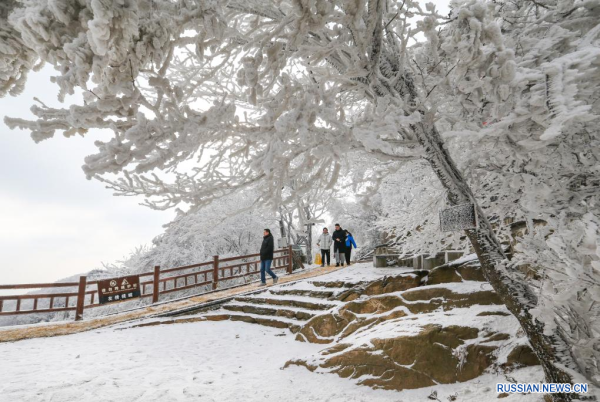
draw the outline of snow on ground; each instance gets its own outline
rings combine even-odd
[[[356,380],[344,379],[335,374],[311,372],[304,367],[294,366],[282,369],[288,360],[308,359],[330,345],[297,342],[289,331],[240,322],[224,321],[220,322],[204,321],[132,328],[130,323],[71,335],[0,344],[0,402],[27,401],[43,402],[96,401],[237,401],[328,401],[332,402],[371,401],[428,401],[427,397],[435,390],[440,401],[446,401],[450,395],[457,395],[457,401],[496,400],[495,383],[508,381],[503,375],[487,374],[465,383],[442,385],[402,392],[378,390],[356,384]],[[407,268],[373,268],[370,263],[358,264],[311,280],[357,282],[412,271]],[[542,378],[540,367],[530,367],[510,373],[511,377],[520,382],[539,382]],[[385,331],[402,331],[402,328],[385,327],[381,334],[356,333],[363,343],[375,336],[389,335]],[[539,395],[511,395],[507,401],[540,401]],[[284,287],[312,288],[302,281]],[[411,331],[399,319],[394,325],[405,326],[404,331]]]
[[[313,279],[314,281],[321,282],[332,282],[339,281],[350,282],[373,281],[385,276],[394,276],[402,273],[413,272],[414,268],[404,267],[397,267],[375,268],[372,262],[367,262],[365,263],[356,263],[331,273]]]
[[[377,391],[353,384],[334,375],[318,375],[298,366],[280,370],[287,360],[314,352],[323,346],[298,342],[286,331],[238,322],[201,322],[121,330],[115,328],[49,339],[38,339],[0,345],[0,378],[5,379],[0,385],[0,401],[133,401],[138,400],[159,401],[262,401],[299,399],[310,401],[395,401],[396,393],[389,391]]]
[[[292,366],[282,370],[286,361],[315,353],[324,346],[294,341],[293,335],[287,331],[239,322],[201,322],[126,329],[118,327],[59,337],[0,344],[0,379],[0,401],[62,402],[75,401],[234,401],[238,400],[251,401],[409,401],[424,400],[433,390],[437,390],[439,399],[446,400],[446,395],[458,393],[461,401],[478,401],[496,398],[494,387],[497,380],[505,380],[490,374],[462,384],[454,384],[401,392],[372,389],[336,375],[312,373],[303,367]],[[512,374],[518,380],[538,380],[538,369],[525,369]],[[507,400],[540,400],[532,396],[513,395]]]

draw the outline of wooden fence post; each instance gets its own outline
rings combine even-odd
[[[220,256],[216,255],[212,258],[214,259],[213,264],[213,278],[212,289],[216,291],[218,284],[219,258],[219,257]]]
[[[288,247],[288,266],[287,268],[288,274],[291,274],[293,269],[293,252],[292,247],[290,244]]]
[[[75,316],[75,322],[83,319],[84,306],[86,289],[86,276],[80,276],[77,301]]]
[[[153,299],[152,303],[157,303],[159,299],[159,290],[160,270],[160,266],[155,266],[154,268],[153,283]]]

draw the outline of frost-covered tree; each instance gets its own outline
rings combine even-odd
[[[4,96],[8,93],[15,96],[21,93],[24,87],[28,72],[33,69],[35,63],[38,58],[35,52],[24,44],[20,35],[8,21],[8,16],[18,3],[14,0],[5,0],[0,3],[0,97]]]
[[[402,163],[424,157],[443,187],[449,204],[475,203],[480,217],[480,228],[466,231],[494,288],[523,326],[551,382],[571,381],[578,368],[562,334],[531,315],[538,306],[538,297],[507,265],[504,252],[467,182],[445,146],[439,131],[445,124],[483,115],[509,125],[530,119],[527,109],[543,101],[519,103],[525,92],[536,92],[535,84],[522,86],[512,44],[506,42],[501,30],[502,4],[473,1],[458,3],[449,18],[439,15],[431,2],[424,8],[416,1],[360,0],[232,0],[224,2],[196,0],[78,0],[28,0],[15,7],[8,20],[21,39],[42,61],[53,64],[60,73],[54,79],[61,89],[60,98],[82,88],[85,103],[60,110],[35,105],[36,122],[6,118],[7,125],[29,129],[37,142],[51,137],[57,132],[86,135],[93,128],[111,130],[115,136],[108,142],[97,142],[98,153],[86,158],[84,170],[88,177],[102,180],[122,195],[145,195],[151,207],[168,208],[183,202],[199,206],[253,186],[260,187],[259,200],[275,207],[300,198],[307,187],[285,194],[284,187],[295,180],[303,180],[315,187],[333,188],[349,154],[369,155],[374,166],[371,176],[355,175],[371,185],[365,187],[374,195],[380,183]],[[536,110],[537,119],[551,123],[539,140],[556,139],[571,122],[587,120],[585,107],[576,100],[590,90],[569,84],[566,97],[551,96],[549,110]],[[584,2],[546,0],[532,2],[543,9],[531,26],[563,22],[577,24],[576,17],[598,13],[597,0]],[[583,48],[597,48],[592,16],[582,28],[591,34],[581,41]],[[585,62],[572,66],[577,72],[591,69],[597,59],[581,54]],[[426,44],[413,51],[408,46],[420,32],[427,38]],[[564,40],[559,34],[543,46],[556,50]],[[551,69],[545,75],[562,74]]]
[[[596,385],[600,384],[600,328],[597,324],[600,311],[598,292],[600,288],[599,217],[600,175],[598,153],[600,142],[597,120],[600,111],[598,87],[599,75],[598,6],[597,2],[494,2],[486,11],[499,22],[505,46],[514,54],[515,78],[505,86],[498,86],[500,93],[494,92],[493,80],[504,73],[493,68],[482,70],[480,63],[455,63],[452,68],[465,70],[456,76],[436,71],[439,62],[460,51],[465,26],[450,24],[441,33],[437,52],[432,53],[427,44],[418,44],[413,61],[431,96],[457,99],[454,103],[441,102],[438,111],[438,126],[443,128],[447,146],[471,185],[481,205],[502,239],[513,242],[516,249],[510,268],[513,276],[533,287],[538,298],[532,315],[545,324],[546,333],[555,330],[555,338],[576,363],[575,369]],[[383,207],[391,218],[385,224],[398,229],[410,247],[432,251],[444,246],[463,247],[459,237],[436,232],[436,225],[423,224],[437,220],[436,211],[444,205],[435,186],[423,185],[432,175],[420,171],[417,175],[407,174],[408,165],[387,179],[410,190],[395,203]],[[403,212],[413,200],[417,200],[425,215],[419,219]],[[483,60],[491,59],[493,52],[485,46],[477,57]],[[396,186],[387,184],[381,189],[389,194],[396,190]]]
[[[252,254],[256,254],[260,249],[262,241],[264,228],[272,228],[272,232],[276,235],[277,216],[271,210],[260,205],[254,205],[255,196],[250,192],[246,191],[234,196],[226,197],[201,209],[193,208],[185,213],[180,213],[175,220],[167,225],[164,233],[153,239],[150,249],[142,249],[132,254],[132,256],[119,264],[133,273],[149,272],[155,264],[165,268],[189,265],[212,260],[214,255],[218,255],[222,258]]]

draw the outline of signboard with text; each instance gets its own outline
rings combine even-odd
[[[129,276],[98,281],[98,286],[99,300],[100,304],[127,300],[140,297],[141,295],[139,280],[139,275]]]
[[[464,230],[467,229],[474,229],[478,227],[477,215],[475,205],[471,203],[451,207],[440,211],[440,225],[442,233],[443,232]]]

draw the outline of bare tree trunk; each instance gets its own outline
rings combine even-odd
[[[312,231],[313,223],[309,223],[305,226],[307,226],[307,263],[311,264],[313,260],[312,259]],[[305,208],[306,217],[309,222],[312,218],[311,214],[310,209],[307,205]]]
[[[291,244],[292,242],[292,232],[293,228],[292,221],[293,218],[291,213],[288,213],[287,224],[288,228],[287,232],[288,244]]]
[[[279,220],[278,220],[280,231],[280,235],[282,239],[285,239],[287,237],[286,234],[285,226],[283,218],[283,214],[280,207],[279,212]],[[289,245],[289,240],[288,243]]]
[[[518,319],[543,367],[547,383],[572,383],[572,378],[562,367],[573,369],[577,367],[570,353],[570,349],[557,332],[550,335],[544,335],[544,325],[529,313],[537,304],[537,297],[529,286],[510,275],[506,265],[507,260],[489,222],[477,202],[470,188],[443,144],[443,140],[433,123],[425,121],[414,126],[416,136],[425,150],[426,157],[436,175],[448,192],[448,197],[451,204],[471,203],[475,205],[479,220],[479,228],[465,231],[474,248],[481,263],[484,274],[491,285],[512,314]],[[568,401],[573,399],[574,394],[553,394],[554,401]]]

